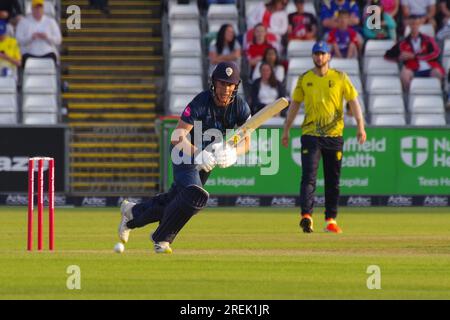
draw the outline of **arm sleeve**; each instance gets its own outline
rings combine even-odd
[[[27,19],[22,19],[18,24],[16,32],[16,38],[19,43],[21,46],[25,46],[29,45],[32,41],[32,38],[33,32],[29,32],[28,24],[26,20]]]
[[[343,75],[344,100],[349,101],[356,99],[358,97],[358,93],[357,91],[351,82],[347,74],[345,72]]]
[[[388,60],[392,60],[397,61],[400,54],[400,42],[398,42],[390,49],[385,53],[384,58]]]
[[[249,105],[248,106],[247,102],[243,101],[242,104],[242,108],[238,118],[237,125],[240,126],[244,124],[251,116],[251,111]]]
[[[298,78],[297,83],[292,96],[292,100],[299,103],[303,102],[304,98],[304,91],[302,85],[303,79],[303,75]]]
[[[194,100],[187,105],[182,114],[180,118],[183,121],[189,124],[194,125],[194,122],[200,120],[199,117],[198,107],[196,107]]]
[[[49,36],[49,40],[53,45],[58,46],[62,43],[62,38],[60,29],[56,22],[57,21],[53,19],[51,20],[50,21],[50,27],[49,32],[50,30]]]

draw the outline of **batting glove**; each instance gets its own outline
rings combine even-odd
[[[229,167],[233,165],[237,162],[237,148],[233,147],[226,146],[225,148],[216,149],[214,155],[216,159],[217,163],[217,165],[221,168],[225,168]]]
[[[216,160],[213,154],[206,150],[204,150],[196,156],[193,163],[197,164],[197,168],[200,170],[203,170],[207,172],[211,171],[215,166],[216,164]]]

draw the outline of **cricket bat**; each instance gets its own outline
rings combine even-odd
[[[243,140],[245,136],[250,134],[262,125],[268,120],[273,117],[288,106],[289,104],[288,100],[284,98],[280,98],[272,103],[267,105],[260,110],[234,132],[232,136],[226,139],[225,143],[231,147],[235,147]]]

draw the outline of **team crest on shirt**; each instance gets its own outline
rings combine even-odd
[[[230,77],[233,73],[233,69],[231,67],[227,67],[225,71],[228,77]]]
[[[342,152],[341,151],[337,151],[336,153],[336,157],[338,161],[341,161],[342,157]]]
[[[329,88],[333,88],[335,86],[335,82],[333,80],[329,80]]]
[[[312,82],[308,82],[307,85],[307,87],[312,87],[313,86]]]

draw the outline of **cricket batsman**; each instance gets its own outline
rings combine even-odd
[[[339,185],[343,146],[344,110],[344,98],[348,103],[357,123],[357,140],[362,145],[366,140],[366,135],[364,121],[360,106],[357,98],[358,94],[346,73],[329,68],[330,50],[326,42],[321,41],[314,45],[312,51],[312,57],[315,67],[299,76],[291,101],[282,136],[282,144],[287,148],[289,144],[289,131],[300,108],[300,104],[304,101],[305,111],[305,118],[302,125],[301,148],[302,174],[300,192],[301,217],[300,226],[304,233],[313,233],[313,221],[312,217],[314,205],[317,171],[321,157],[323,158],[323,163],[325,183],[325,232],[338,233],[342,232],[336,221],[338,211]]]
[[[140,228],[154,222],[159,222],[159,226],[150,236],[156,253],[172,253],[171,245],[177,235],[192,217],[206,206],[209,196],[204,186],[211,171],[216,165],[223,168],[233,165],[237,160],[238,155],[246,153],[250,148],[250,138],[247,134],[241,142],[233,147],[212,147],[211,139],[211,132],[218,132],[221,139],[226,133],[226,129],[232,129],[245,123],[251,116],[251,111],[247,103],[237,94],[240,81],[240,72],[237,65],[232,62],[223,62],[218,65],[211,75],[211,88],[200,93],[187,105],[182,114],[175,130],[171,138],[171,155],[174,177],[174,181],[168,192],[157,195],[147,202],[137,204],[124,200],[121,205],[121,219],[118,232],[120,240],[124,243],[128,242],[130,230]],[[197,144],[195,138],[199,134],[201,143]],[[215,146],[224,144],[216,141]]]

